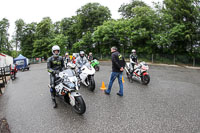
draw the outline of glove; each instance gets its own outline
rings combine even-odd
[[[59,71],[57,70],[55,70],[52,72],[54,75],[59,73]]]
[[[61,71],[57,70],[56,69],[55,74],[59,74],[59,72]]]

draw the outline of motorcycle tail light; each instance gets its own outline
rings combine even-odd
[[[61,95],[65,95],[66,93],[65,92],[61,92]]]

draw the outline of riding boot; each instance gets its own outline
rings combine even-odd
[[[53,108],[57,108],[57,105],[55,97],[53,100],[52,98],[53,104]]]
[[[130,73],[130,77],[134,76],[133,75],[134,69],[131,69]]]

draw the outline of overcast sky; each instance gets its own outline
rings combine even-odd
[[[43,17],[49,17],[51,18],[53,22],[59,21],[64,18],[66,17],[70,17],[74,15],[76,15],[76,10],[80,8],[82,6],[90,2],[97,2],[104,6],[106,6],[110,9],[112,16],[112,18],[116,19],[120,18],[120,14],[118,12],[119,7],[124,3],[129,3],[132,1],[130,0],[0,0],[0,6],[1,4],[0,11],[0,19],[1,21],[3,17],[8,19],[10,24],[9,33],[11,35],[13,35],[14,30],[15,26],[14,22],[18,19],[22,19],[27,23],[35,22],[39,22],[41,21]],[[163,0],[142,0],[146,3],[151,6],[153,1],[156,2],[160,2]]]

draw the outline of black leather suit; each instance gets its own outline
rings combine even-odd
[[[53,95],[54,98],[56,93],[55,88],[55,74],[58,72],[63,70],[64,66],[64,62],[62,57],[61,56],[57,56],[53,55],[54,56],[49,57],[47,61],[47,68],[49,73],[50,71],[50,84],[52,89],[51,92]]]
[[[134,67],[137,63],[138,62],[137,55],[131,54],[130,57],[130,62],[132,66],[132,72],[134,69]]]

